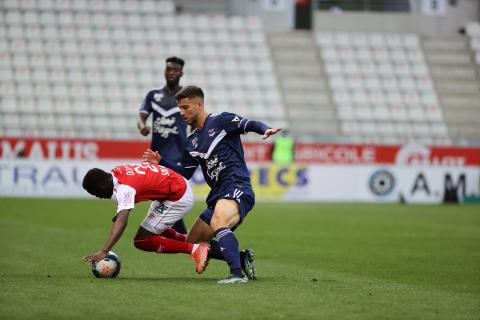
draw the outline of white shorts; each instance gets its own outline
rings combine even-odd
[[[146,230],[156,234],[160,234],[165,230],[173,226],[177,221],[181,219],[192,209],[194,202],[194,194],[189,182],[185,180],[187,184],[187,187],[184,195],[178,201],[152,201],[147,214],[141,225]]]

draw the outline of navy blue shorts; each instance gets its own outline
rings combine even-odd
[[[236,201],[239,205],[240,222],[234,227],[230,229],[235,230],[237,226],[241,224],[249,212],[253,207],[255,203],[255,197],[250,188],[249,192],[244,192],[236,188],[232,188],[232,189],[224,193],[224,196],[221,196],[216,199],[215,204],[209,206],[201,213],[199,217],[206,223],[210,226],[211,220],[213,215],[216,202],[221,199],[232,199]]]

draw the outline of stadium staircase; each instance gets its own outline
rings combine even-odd
[[[312,136],[331,139],[339,133],[336,113],[331,101],[331,97],[328,90],[327,83],[314,41],[312,33],[308,32],[298,31],[294,32],[269,34],[268,41],[272,53],[272,57],[284,103],[287,111],[287,117],[291,130],[296,135],[308,138]]]
[[[369,143],[404,143],[412,141],[428,144],[447,144],[451,143],[438,99],[420,43],[419,35],[397,33],[333,32],[323,31],[315,33],[315,39],[324,64],[329,86],[341,125],[341,134],[346,141]]]
[[[460,35],[452,36],[426,36],[422,38],[422,46],[439,99],[440,104],[444,115],[444,119],[447,124],[449,135],[454,142],[461,143],[470,143],[479,142],[480,132],[480,84],[479,77],[467,37]]]

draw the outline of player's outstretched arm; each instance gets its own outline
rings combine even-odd
[[[266,139],[272,135],[273,135],[282,130],[282,128],[271,128],[267,125],[261,121],[253,120],[242,119],[238,126],[238,128],[243,128],[244,132],[242,133],[254,132],[260,135],[262,135],[262,139]]]
[[[147,149],[143,154],[142,158],[143,158],[145,162],[148,162],[152,164],[159,164],[161,160],[162,159],[160,154],[156,150],[155,152],[150,149]]]
[[[273,135],[281,131],[283,129],[281,128],[270,128],[266,130],[262,137],[263,141],[264,140]]]
[[[123,210],[118,212],[114,223],[111,230],[109,237],[104,246],[102,250],[95,253],[91,255],[86,256],[82,258],[85,262],[99,261],[103,259],[113,247],[119,239],[123,233],[128,221],[129,210]]]

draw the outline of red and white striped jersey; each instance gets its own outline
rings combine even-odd
[[[114,196],[117,202],[117,212],[126,209],[132,209],[135,203],[140,201],[153,200],[163,201],[167,200],[172,201],[177,201],[184,195],[187,185],[185,178],[171,169],[155,164],[142,163],[140,164],[124,165],[115,167],[111,172],[114,178]]]

